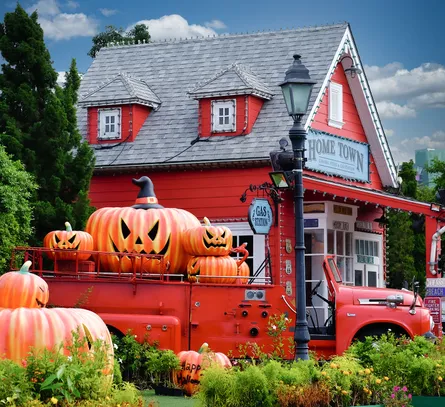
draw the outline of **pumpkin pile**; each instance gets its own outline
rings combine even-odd
[[[199,283],[213,283],[226,284],[247,283],[247,279],[239,279],[238,276],[244,276],[248,277],[250,273],[249,267],[245,262],[249,254],[244,244],[237,248],[233,249],[232,244],[233,239],[231,230],[224,226],[212,226],[208,218],[204,217],[204,225],[185,230],[183,234],[183,246],[185,251],[192,256],[188,262],[187,267],[187,272],[189,281],[196,282],[199,275]],[[241,252],[244,256],[238,261],[228,254]]]
[[[28,354],[32,348],[39,350],[45,348],[50,349],[63,343],[63,353],[69,355],[68,347],[72,342],[72,332],[78,330],[80,340],[87,339],[85,346],[81,351],[90,352],[92,343],[100,338],[106,344],[108,357],[107,366],[104,373],[108,374],[112,371],[113,361],[113,348],[110,334],[106,325],[98,315],[85,309],[56,308],[45,308],[49,297],[48,286],[44,280],[38,276],[29,272],[31,261],[26,261],[18,272],[8,272],[0,277],[0,357],[13,360],[18,363],[27,358]]]
[[[180,361],[181,366],[181,370],[178,370],[173,373],[173,380],[175,385],[182,387],[185,393],[190,396],[197,391],[199,385],[202,372],[212,364],[217,364],[223,367],[228,368],[233,367],[229,359],[224,353],[210,351],[208,343],[203,343],[198,352],[192,350],[179,352],[177,355]]]
[[[140,189],[135,204],[131,207],[102,208],[94,212],[90,217],[86,226],[86,230],[94,239],[94,250],[108,252],[139,254],[163,255],[168,267],[169,273],[179,273],[185,270],[190,257],[182,248],[182,232],[188,228],[199,226],[200,222],[194,215],[187,211],[173,208],[165,208],[158,204],[152,181],[146,176],[132,180]],[[116,272],[141,272],[159,274],[163,272],[161,260],[130,256],[115,255],[117,256],[100,256],[100,261],[104,269]]]

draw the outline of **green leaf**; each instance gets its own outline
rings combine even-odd
[[[64,373],[66,368],[66,365],[65,364],[61,366],[56,373],[56,378],[60,380],[60,379]]]
[[[48,386],[52,384],[57,377],[55,374],[53,374],[49,376],[45,379],[45,381],[40,384],[42,390],[45,390]]]

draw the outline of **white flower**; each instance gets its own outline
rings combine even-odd
[[[115,347],[113,348],[117,350],[118,349],[118,345],[115,343],[112,345]]]
[[[72,356],[68,356],[67,358],[70,363],[72,360]]]
[[[137,335],[134,335],[135,340],[137,337]]]
[[[277,329],[276,325],[272,325],[272,329],[275,330]]]
[[[119,358],[118,361],[121,365],[122,363],[123,362],[121,358]]]
[[[389,333],[391,330],[392,332],[391,328],[388,328]]]
[[[289,322],[289,320],[286,316],[285,321],[288,322]]]

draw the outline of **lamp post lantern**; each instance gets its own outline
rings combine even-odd
[[[297,315],[294,334],[295,346],[295,359],[309,360],[308,345],[310,337],[306,315],[305,247],[304,242],[303,195],[303,171],[305,159],[304,155],[306,135],[306,131],[302,123],[302,119],[307,110],[313,86],[316,82],[310,78],[309,71],[300,61],[301,56],[296,54],[293,63],[286,72],[284,81],[280,84],[288,112],[294,122],[289,132],[289,137],[292,145],[293,155],[294,193],[295,225],[295,263],[296,303]]]

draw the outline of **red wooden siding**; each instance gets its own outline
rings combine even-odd
[[[342,130],[328,125],[329,99],[329,91],[327,88],[325,94],[322,99],[318,110],[311,127],[318,130],[333,134],[353,140],[368,143],[354,100],[343,69],[342,65],[338,64],[336,69],[332,77],[333,82],[341,84],[343,89],[343,120],[344,124]],[[370,184],[356,183],[351,183],[362,187],[381,190],[383,186],[374,161],[372,154],[370,156]],[[317,173],[317,177],[328,179],[332,179]],[[339,182],[345,183],[347,182],[339,178]]]
[[[128,142],[134,141],[139,131],[149,114],[151,109],[147,106],[135,105],[118,105],[114,106],[107,106],[102,108],[121,108],[121,139],[103,140],[98,140],[98,111],[101,107],[88,107],[88,139],[90,144],[100,144],[115,143],[118,141],[126,140]]]
[[[208,98],[199,100],[200,123],[199,128],[199,137],[208,137],[212,135],[225,136],[231,136],[250,133],[263,104],[263,100],[253,96],[242,96],[236,96],[220,97],[212,99]],[[212,132],[212,122],[211,101],[214,100],[225,100],[223,99],[236,100],[236,132],[222,132],[218,133]]]

